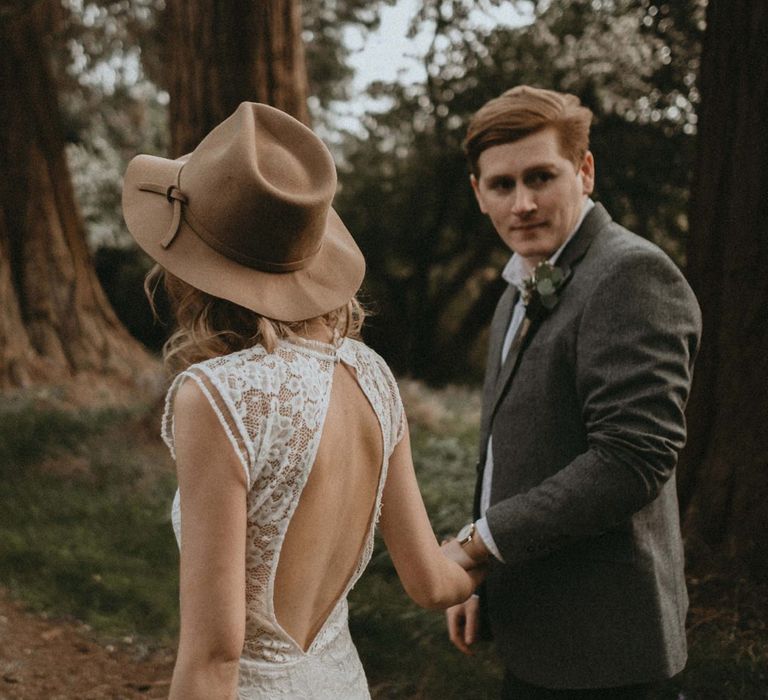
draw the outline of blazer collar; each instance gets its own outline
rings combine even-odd
[[[581,259],[585,255],[596,235],[599,231],[611,222],[611,217],[600,203],[595,203],[595,205],[586,216],[579,229],[567,244],[556,264],[563,272],[568,279],[572,269]]]

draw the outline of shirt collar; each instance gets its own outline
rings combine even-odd
[[[521,288],[523,282],[530,274],[522,259],[517,253],[513,254],[503,269],[501,275],[504,280],[509,284]],[[547,261],[554,265],[568,243],[578,230],[589,212],[594,206],[594,201],[590,198],[586,198],[579,218],[574,228],[564,242],[550,257]]]

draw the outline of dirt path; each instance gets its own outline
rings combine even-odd
[[[73,620],[48,619],[25,611],[22,605],[12,600],[4,589],[0,589],[0,700],[129,700],[167,697],[174,658],[172,649],[150,652],[127,639],[115,645],[98,642],[87,626]]]

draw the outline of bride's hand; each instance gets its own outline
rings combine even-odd
[[[474,559],[468,554],[464,547],[460,545],[457,539],[453,538],[442,541],[441,550],[443,555],[462,566],[465,570],[470,571],[482,567],[484,569],[487,557],[481,560]]]

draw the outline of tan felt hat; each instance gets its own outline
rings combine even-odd
[[[336,188],[336,171],[330,151],[310,129],[284,112],[263,104],[243,102],[231,116],[212,130],[190,155],[174,160],[145,155],[136,156],[129,164],[124,179],[122,205],[127,228],[140,246],[165,269],[201,291],[236,303],[274,320],[295,321],[312,318],[344,305],[358,290],[366,270],[363,255],[331,205]]]

